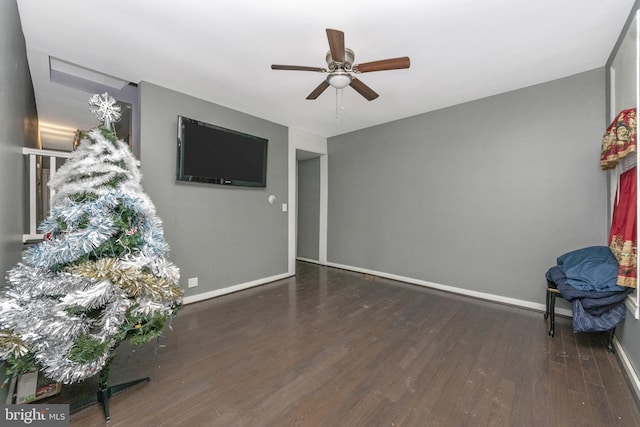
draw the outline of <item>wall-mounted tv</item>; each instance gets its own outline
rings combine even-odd
[[[238,186],[261,187],[266,187],[267,152],[268,140],[181,116],[178,116],[178,145],[176,179],[182,181]]]

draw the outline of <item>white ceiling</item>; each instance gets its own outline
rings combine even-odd
[[[560,78],[604,66],[635,0],[309,0],[120,0],[98,1],[76,0],[17,0],[30,64],[40,122],[89,130],[98,123],[87,111],[88,94],[50,81],[49,57],[128,82],[145,81],[323,137],[328,137],[480,98]],[[328,50],[326,27],[345,31],[345,46],[355,51],[355,63],[405,56],[411,57],[411,69],[365,73],[358,77],[381,96],[370,103],[349,87],[340,93],[329,87],[315,102],[304,99],[326,76],[313,72],[271,70],[270,64],[281,64],[326,67],[325,55]]]

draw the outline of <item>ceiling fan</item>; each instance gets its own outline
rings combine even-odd
[[[369,101],[376,99],[379,95],[368,86],[352,74],[410,68],[410,57],[401,57],[358,64],[353,65],[354,53],[351,49],[345,48],[343,31],[332,29],[326,29],[330,49],[326,56],[327,68],[304,66],[282,65],[272,64],[271,69],[276,70],[309,71],[327,73],[328,77],[305,98],[313,101],[330,86],[340,89],[350,86]]]

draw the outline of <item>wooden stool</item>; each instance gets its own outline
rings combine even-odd
[[[545,320],[551,316],[549,330],[548,335],[553,337],[555,333],[555,307],[556,295],[562,297],[555,283],[547,279],[546,303],[546,307],[544,315]],[[607,343],[606,347],[607,351],[614,353],[613,338],[615,334],[615,327],[607,331]]]

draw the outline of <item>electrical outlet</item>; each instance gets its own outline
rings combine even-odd
[[[190,288],[199,286],[198,285],[198,278],[196,277],[192,278],[189,278],[188,281],[188,287]]]

